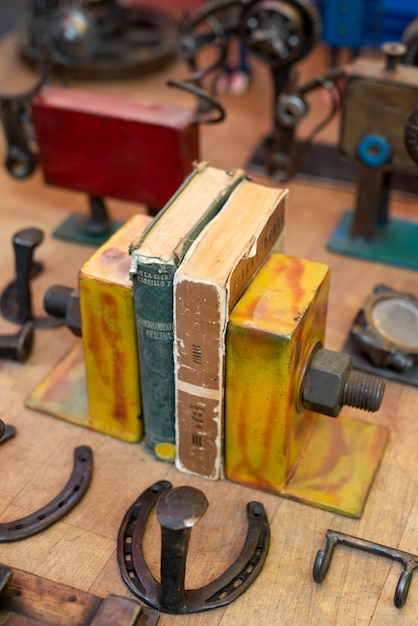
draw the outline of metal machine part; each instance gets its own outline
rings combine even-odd
[[[353,407],[374,413],[379,410],[383,397],[385,386],[384,382],[379,378],[353,369],[351,357],[347,354],[325,349],[318,344],[314,350],[303,379],[302,390],[302,402],[304,407],[312,411],[333,417],[337,417],[344,405]]]
[[[62,320],[56,317],[35,317],[32,308],[31,279],[37,276],[43,269],[42,262],[34,261],[34,251],[43,241],[43,231],[32,227],[16,232],[12,239],[15,256],[15,268],[16,276],[15,280],[8,284],[0,295],[0,311],[4,318],[13,322],[24,325],[28,322],[32,322],[35,327],[44,328],[50,328],[62,325]],[[19,355],[24,356],[29,346],[30,329],[26,326],[26,332],[21,338],[26,340],[22,343],[27,347]]]
[[[418,17],[411,22],[405,30],[402,36],[402,42],[406,48],[405,54],[403,58],[403,63],[410,65],[418,65]]]
[[[28,572],[0,564],[0,622],[4,624],[29,624],[33,626],[43,626],[59,624],[63,626],[114,626],[153,626],[159,621],[159,613],[149,608],[144,608],[134,600],[111,594],[101,598],[67,585],[57,583]]]
[[[81,79],[115,79],[132,76],[159,69],[175,58],[178,35],[178,29],[175,21],[171,16],[151,7],[120,3],[116,0],[107,0],[67,1],[51,0],[47,2],[32,2],[28,18],[21,28],[20,38],[23,52],[27,59],[36,64],[51,63],[56,71],[63,77]]]
[[[93,466],[93,461],[92,450],[87,446],[80,446],[75,449],[74,456],[74,464],[71,476],[63,490],[52,500],[46,505],[37,511],[27,516],[17,520],[5,523],[0,523],[0,543],[17,541],[31,536],[49,527],[69,512],[83,497],[89,486],[91,478]]]
[[[401,563],[404,569],[399,578],[394,597],[394,605],[399,609],[403,607],[407,599],[409,589],[414,571],[418,566],[418,556],[393,548],[388,547],[377,543],[362,539],[337,531],[329,529],[326,533],[326,545],[324,550],[318,550],[313,569],[313,578],[315,582],[322,583],[326,576],[330,566],[335,547],[338,545],[344,545],[359,550],[392,559]]]
[[[5,166],[10,175],[17,179],[24,179],[31,175],[37,166],[37,157],[35,151],[32,146],[34,135],[30,112],[30,106],[33,97],[45,82],[46,75],[43,73],[33,87],[18,95],[14,95],[0,94],[0,118],[4,131],[7,147]]]
[[[409,155],[418,166],[418,106],[416,106],[411,112],[407,120],[405,127],[404,136],[404,140],[405,146]]]
[[[247,537],[241,554],[225,573],[207,585],[198,589],[185,590],[184,585],[187,553],[191,531],[193,527],[206,511],[208,504],[206,498],[202,492],[191,487],[181,487],[173,489],[171,483],[164,481],[159,481],[146,490],[133,504],[127,512],[120,527],[118,538],[118,559],[123,579],[133,593],[148,605],[167,613],[184,614],[203,611],[229,604],[246,590],[259,573],[264,563],[269,545],[269,528],[263,505],[257,502],[250,502],[247,506],[249,525]],[[147,520],[152,508],[157,502],[157,517],[161,527],[162,540],[161,559],[161,582],[156,581],[149,570],[144,558],[142,543]]]
[[[270,66],[274,88],[274,106],[278,95],[283,92],[289,81],[292,66],[308,54],[319,36],[320,28],[319,12],[314,4],[308,0],[252,0],[248,2],[241,0],[215,0],[204,4],[196,14],[185,21],[180,42],[179,53],[188,63],[191,73],[188,80],[199,83],[201,79],[221,69],[227,57],[231,41],[235,38],[245,49]],[[198,57],[201,50],[210,45],[220,46],[220,55],[212,65],[204,69],[198,70]]]
[[[415,295],[399,291],[382,284],[376,286],[373,291],[367,298],[355,317],[349,336],[343,350],[347,352],[352,356],[356,368],[409,384],[418,385],[418,299]]]
[[[242,40],[247,48],[256,56],[276,69],[287,67],[305,57],[316,41],[321,29],[319,14],[315,5],[307,0],[253,0],[244,4],[240,20],[239,32]]]
[[[24,324],[16,333],[6,334],[0,334],[0,359],[10,359],[16,361],[22,362],[26,361],[30,354],[32,349],[34,332],[34,323],[30,321]]]

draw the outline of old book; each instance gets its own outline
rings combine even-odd
[[[242,170],[226,171],[213,167],[206,163],[200,163],[164,208],[156,217],[138,240],[130,246],[131,265],[139,354],[141,387],[146,450],[161,460],[174,462],[175,446],[174,414],[175,408],[173,348],[173,276],[184,255],[201,230],[219,211],[232,189],[241,181],[245,174]]]
[[[175,276],[174,285],[174,306],[176,401],[176,464],[179,470],[214,479],[223,476],[223,420],[225,336],[229,313],[242,292],[273,249],[280,249],[284,238],[284,222],[287,191],[263,186],[247,180],[242,182],[229,197],[222,210],[209,224],[190,248]]]

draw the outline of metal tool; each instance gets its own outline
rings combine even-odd
[[[30,354],[32,349],[34,332],[34,325],[32,321],[28,321],[16,333],[6,334],[0,334],[0,359],[9,359],[22,362],[26,361]]]
[[[155,8],[113,0],[30,0],[27,13],[27,17],[19,31],[20,44],[24,55],[29,61],[37,65],[49,63],[60,76],[67,78],[97,80],[119,79],[134,76],[159,69],[175,59],[178,36],[177,23],[171,15]]]
[[[315,582],[322,583],[328,572],[335,547],[338,545],[343,545],[377,555],[386,557],[399,562],[403,565],[404,569],[399,578],[394,597],[394,603],[397,608],[402,608],[406,602],[410,585],[414,571],[418,566],[418,557],[410,553],[359,538],[337,531],[328,529],[326,533],[326,541],[325,550],[318,550],[313,568],[313,578]]]
[[[184,581],[189,540],[192,528],[206,511],[208,503],[203,493],[191,487],[181,487],[173,489],[171,483],[164,481],[159,481],[146,490],[133,504],[127,512],[120,527],[118,538],[118,559],[123,579],[133,593],[148,605],[168,613],[182,614],[203,611],[229,604],[245,591],[259,573],[264,563],[269,545],[269,528],[263,505],[257,502],[250,502],[247,506],[249,526],[247,537],[241,554],[225,573],[207,585],[198,589],[185,590]],[[157,517],[161,527],[162,540],[161,561],[161,583],[156,581],[149,570],[143,555],[142,542],[148,516],[155,503],[157,503]]]
[[[30,282],[35,277],[43,270],[43,263],[33,259],[35,249],[42,243],[44,235],[42,230],[32,227],[16,232],[12,239],[15,257],[15,268],[16,276],[15,280],[8,284],[1,294],[0,299],[0,310],[3,317],[10,321],[20,324],[26,324],[31,321],[35,327],[44,328],[50,328],[62,325],[62,320],[56,317],[49,316],[45,317],[35,317],[32,308],[32,298]],[[25,348],[20,353],[21,357],[25,355],[25,350],[29,347],[30,327],[26,327],[23,337]]]
[[[0,523],[0,543],[17,541],[31,536],[49,527],[69,512],[83,497],[89,486],[91,478],[93,466],[93,461],[92,450],[87,446],[80,446],[75,449],[74,456],[74,464],[72,473],[66,485],[60,493],[46,505],[37,511],[27,516],[17,520],[4,523]]]

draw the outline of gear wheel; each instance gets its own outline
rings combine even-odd
[[[416,106],[410,114],[407,120],[404,133],[404,142],[408,153],[414,162],[414,163],[418,165],[418,106]]]
[[[37,64],[41,61],[51,62],[62,78],[87,80],[115,79],[135,76],[159,69],[175,59],[178,42],[178,25],[172,16],[154,8],[127,3],[119,4],[117,0],[100,0],[88,3],[88,9],[84,9],[81,2],[53,8],[53,0],[37,0],[41,9],[48,9],[30,21],[26,20],[20,30],[20,43],[23,54],[30,63]]]
[[[402,62],[407,65],[418,65],[418,17],[411,22],[405,30],[402,36],[402,41],[406,46],[407,50]]]
[[[276,68],[286,67],[304,58],[311,49],[319,37],[321,30],[321,21],[319,12],[316,6],[308,0],[252,0],[243,7],[240,24],[240,36],[245,45],[254,55]]]

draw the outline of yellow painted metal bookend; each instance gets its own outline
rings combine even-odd
[[[143,434],[143,426],[141,418],[140,380],[132,286],[129,278],[130,258],[128,251],[130,243],[140,235],[151,218],[144,215],[136,215],[126,222],[106,243],[101,246],[83,266],[79,273],[79,286],[82,327],[82,342],[78,342],[70,352],[31,395],[26,403],[29,407],[107,434],[126,441],[139,441]]]
[[[302,382],[312,354],[324,340],[329,282],[329,271],[325,265],[283,255],[275,254],[266,262],[231,313],[227,335],[225,410],[225,458],[226,474],[229,479],[258,489],[288,497],[338,513],[353,517],[361,515],[370,487],[382,457],[388,434],[386,429],[355,420],[341,417],[335,419],[305,410],[302,401]]]

